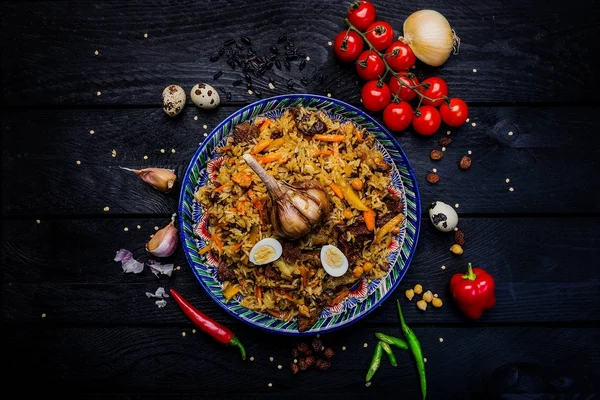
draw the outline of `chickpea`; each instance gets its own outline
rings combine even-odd
[[[364,186],[363,182],[360,179],[356,178],[352,180],[351,184],[352,188],[358,191],[362,190]]]
[[[463,249],[459,244],[455,244],[451,246],[450,250],[453,254],[458,255],[464,254],[463,253]]]
[[[405,291],[405,294],[409,301],[411,301],[415,294],[413,289],[409,289]]]
[[[443,303],[441,299],[437,298],[433,298],[432,303],[433,306],[437,308],[442,307]]]
[[[363,269],[365,273],[366,273],[370,272],[373,268],[374,267],[373,263],[369,262],[365,262],[362,266]]]
[[[355,278],[359,278],[364,272],[363,268],[360,266],[356,266],[353,270],[353,272],[352,273]]]
[[[419,300],[416,304],[417,306],[420,310],[425,311],[427,308],[427,302],[426,302],[423,300]]]
[[[433,298],[433,296],[432,292],[428,290],[424,293],[423,294],[422,299],[427,302],[431,302]]]
[[[417,283],[414,287],[414,293],[418,295],[422,293],[423,290],[422,285],[418,284]]]

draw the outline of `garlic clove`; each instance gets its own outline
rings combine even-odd
[[[178,231],[175,227],[173,221],[155,233],[151,240],[146,243],[146,250],[157,257],[167,257],[173,254],[177,247],[178,243]]]
[[[119,168],[133,172],[137,175],[144,181],[152,186],[156,189],[164,193],[170,192],[173,187],[176,180],[176,176],[174,170],[159,168],[151,168],[139,169],[139,170],[121,167]]]

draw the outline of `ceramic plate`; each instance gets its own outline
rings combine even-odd
[[[366,316],[386,299],[398,285],[406,272],[416,248],[419,232],[421,209],[416,179],[406,156],[399,145],[390,133],[369,115],[354,107],[338,100],[316,95],[298,94],[273,97],[255,102],[237,111],[220,123],[202,143],[192,158],[183,178],[179,204],[179,218],[181,241],[188,261],[195,275],[204,289],[219,305],[233,316],[250,325],[270,332],[300,336],[328,332],[347,326]],[[380,279],[370,281],[365,278],[356,284],[347,298],[335,306],[325,309],[311,329],[300,333],[296,319],[285,321],[266,314],[250,310],[240,305],[239,297],[226,302],[221,292],[222,284],[217,277],[216,270],[217,261],[210,252],[202,256],[197,252],[205,246],[207,239],[207,220],[200,205],[194,198],[195,191],[206,184],[220,166],[222,159],[214,150],[223,145],[234,126],[246,121],[252,122],[255,118],[265,116],[276,119],[288,108],[301,105],[323,111],[332,119],[350,121],[374,135],[377,140],[377,148],[382,152],[387,163],[394,166],[391,171],[391,186],[387,189],[400,196],[403,203],[405,219],[400,233],[391,240],[388,258],[391,266],[386,276]]]

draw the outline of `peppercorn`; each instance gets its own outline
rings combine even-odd
[[[290,365],[291,370],[293,375],[296,375],[299,371],[299,366],[296,364],[292,362]]]
[[[316,362],[316,367],[320,370],[326,370],[330,368],[331,364],[331,362],[322,359],[318,359]]]
[[[308,368],[315,364],[316,360],[314,356],[311,355],[311,356],[306,357],[304,360]]]
[[[314,351],[317,352],[321,350],[321,348],[323,345],[321,340],[317,338],[314,338],[311,344]]]
[[[323,354],[325,358],[330,359],[334,356],[334,350],[331,348],[326,348]]]

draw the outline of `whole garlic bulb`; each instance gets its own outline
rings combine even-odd
[[[307,235],[329,213],[329,202],[327,194],[322,185],[314,181],[308,181],[296,186],[290,185],[279,181],[267,173],[251,155],[246,154],[242,157],[264,183],[271,198],[272,204],[270,212],[271,222],[274,231],[280,236],[291,239],[298,239]]]

